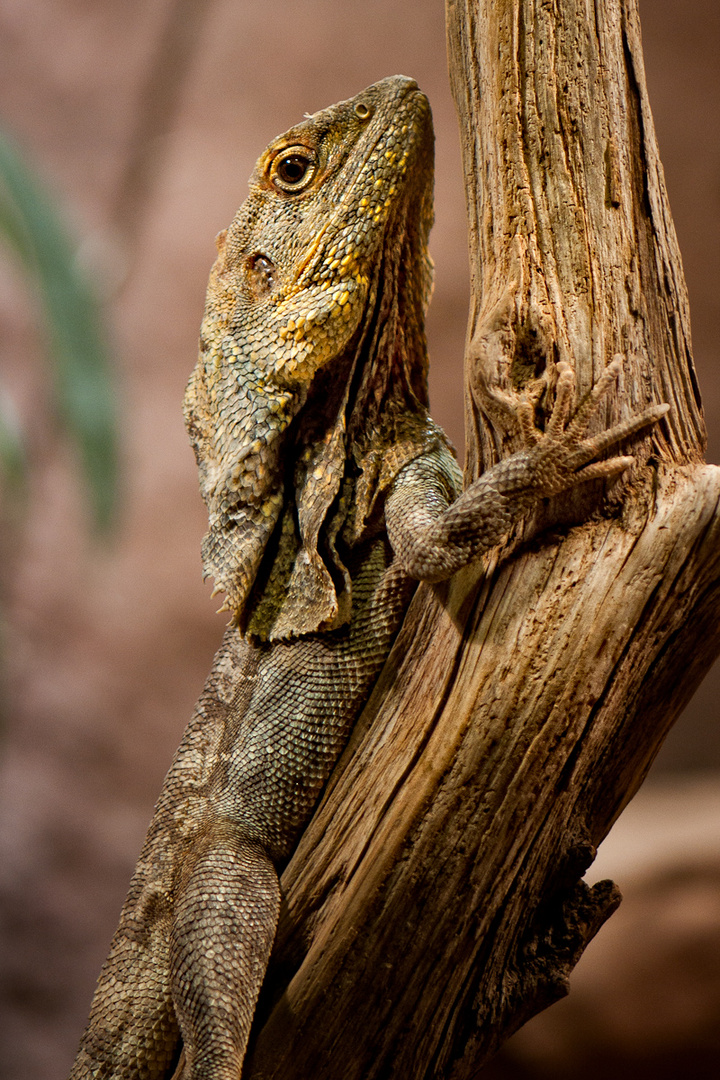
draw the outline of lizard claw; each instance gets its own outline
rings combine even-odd
[[[559,438],[565,430],[570,411],[575,385],[575,377],[573,369],[565,362],[560,362],[557,369],[559,377],[556,386],[556,400],[545,433],[552,438]]]
[[[617,354],[603,372],[596,383],[580,404],[565,433],[572,438],[578,439],[585,431],[599,404],[618,380],[623,368],[623,357]],[[574,382],[574,372],[572,376]]]
[[[568,423],[575,382],[574,372],[567,363],[559,364],[555,404],[544,433],[528,433],[529,419],[520,412],[520,423],[529,449],[535,448],[543,462],[547,485],[557,493],[581,482],[596,479],[609,479],[619,474],[632,465],[635,459],[629,455],[619,455],[604,461],[595,460],[608,449],[661,419],[671,409],[668,404],[654,405],[608,429],[590,437],[583,437],[602,400],[616,383],[623,369],[623,358],[617,354],[607,367]]]
[[[642,412],[595,436],[578,443],[576,451],[569,459],[570,466],[577,469],[586,463],[591,461],[611,446],[629,437],[645,427],[652,425],[669,412],[670,404],[665,403],[650,407]],[[570,435],[570,428],[567,428],[566,435]]]

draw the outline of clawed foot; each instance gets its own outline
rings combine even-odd
[[[568,423],[575,390],[575,377],[572,368],[564,362],[558,366],[559,376],[556,388],[556,401],[545,431],[541,431],[535,426],[532,404],[526,401],[518,408],[518,418],[527,450],[536,452],[543,472],[543,486],[550,495],[589,480],[613,478],[634,463],[633,456],[616,456],[600,462],[595,460],[607,449],[645,427],[654,424],[670,410],[669,403],[653,406],[609,429],[589,438],[584,438],[587,428],[610,389],[615,385],[623,367],[623,358],[616,356]]]

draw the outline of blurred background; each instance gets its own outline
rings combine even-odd
[[[206,521],[181,413],[182,392],[193,364],[215,234],[228,223],[243,198],[254,161],[273,136],[315,111],[391,73],[412,74],[431,99],[437,131],[436,225],[432,245],[437,277],[429,323],[433,415],[462,446],[461,362],[467,303],[466,236],[456,119],[447,84],[442,0],[101,0],[0,0],[0,125],[65,224],[57,225],[50,210],[40,236],[70,235],[73,274],[90,281],[101,303],[117,397],[119,488],[114,521],[103,498],[114,463],[106,436],[71,419],[61,397],[68,379],[109,416],[101,346],[92,338],[99,362],[87,372],[50,364],[39,246],[28,253],[8,228],[0,255],[0,377],[10,442],[22,436],[27,482],[6,483],[0,512],[1,728],[0,735],[0,1072],[13,1080],[55,1080],[69,1069],[155,798],[221,637],[224,622],[201,579],[199,548]],[[578,964],[570,997],[529,1023],[482,1074],[489,1080],[716,1077],[720,1072],[720,671],[715,668],[668,739],[642,791],[604,844],[590,878],[614,877],[627,899]],[[709,427],[709,461],[720,462],[720,7],[715,0],[641,0],[646,69],[670,199],[687,272],[696,358]],[[94,438],[104,446],[105,472],[88,480],[81,469]],[[92,302],[78,305],[92,324]]]

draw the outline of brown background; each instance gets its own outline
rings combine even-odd
[[[53,422],[36,314],[23,279],[9,259],[0,260],[0,363],[27,434],[35,473],[25,519],[5,528],[0,541],[3,632],[4,723],[0,745],[0,910],[2,941],[0,1072],[14,1080],[48,1080],[66,1075],[155,797],[210,663],[224,624],[200,579],[199,542],[205,527],[193,460],[181,421],[180,401],[194,358],[213,239],[242,201],[253,162],[270,138],[311,112],[392,73],[412,74],[431,98],[437,129],[437,220],[432,246],[438,278],[429,321],[433,414],[459,445],[462,439],[461,364],[467,297],[467,256],[456,124],[446,74],[441,0],[214,0],[192,8],[202,14],[182,70],[180,103],[167,132],[153,135],[153,170],[147,191],[124,212],[117,206],[148,75],[154,69],[173,0],[0,0],[0,117],[66,204],[81,244],[79,255],[106,295],[122,400],[123,503],[119,527],[105,546],[92,543],[73,458]],[[628,899],[579,966],[572,997],[527,1027],[487,1077],[716,1076],[720,1061],[720,896],[720,672],[714,671],[671,736],[648,784],[606,845],[599,872],[616,875]],[[709,461],[720,461],[720,125],[720,6],[716,0],[644,0],[641,8],[649,89],[690,291],[695,351],[710,429]]]

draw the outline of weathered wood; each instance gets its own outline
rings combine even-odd
[[[633,448],[639,463],[591,521],[572,527],[588,510],[578,500],[561,508],[567,525],[543,532],[554,506],[484,565],[461,573],[447,586],[420,589],[379,685],[283,880],[286,902],[254,1048],[244,1075],[250,1078],[469,1078],[517,1025],[567,991],[567,977],[586,944],[618,903],[618,892],[608,881],[590,889],[579,881],[597,846],[636,790],[669,728],[720,648],[720,470],[701,464],[704,432],[691,357],[686,293],[647,101],[635,0],[447,0],[450,70],[461,122],[468,195],[473,294],[468,337],[467,390],[470,477],[516,446],[506,399],[525,390],[538,393],[540,412],[550,407],[557,361],[571,363],[585,391],[617,352],[626,357],[624,379],[608,405],[608,423],[655,400],[672,402],[669,420]]]

